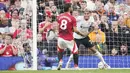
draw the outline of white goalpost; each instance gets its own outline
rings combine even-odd
[[[32,21],[33,19],[32,23],[33,21],[33,50],[32,54],[33,58],[33,67],[32,65],[33,69],[32,67],[33,70],[37,70],[37,0],[32,0],[32,6],[33,12],[33,16]]]

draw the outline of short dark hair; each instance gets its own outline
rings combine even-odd
[[[19,10],[17,9],[15,9],[11,11],[11,17],[14,11],[17,11],[18,13],[18,17],[19,15]]]
[[[70,11],[69,10],[70,7],[71,9],[71,3],[66,3],[64,6],[64,12]]]

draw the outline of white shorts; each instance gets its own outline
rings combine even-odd
[[[60,50],[64,50],[68,48],[73,54],[79,53],[78,52],[78,50],[77,45],[74,40],[69,41],[67,40],[61,39],[63,38],[58,38],[58,52]]]

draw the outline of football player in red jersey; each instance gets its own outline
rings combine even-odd
[[[57,69],[60,70],[62,66],[62,62],[63,64],[62,60],[63,54],[64,49],[68,48],[72,53],[74,57],[73,56],[74,61],[74,65],[76,65],[73,67],[78,68],[78,49],[73,37],[73,31],[82,36],[86,36],[84,35],[77,30],[76,27],[76,19],[72,16],[70,12],[72,11],[72,8],[70,3],[68,3],[64,5],[64,10],[65,12],[61,14],[57,17],[57,21],[59,25],[58,27],[59,27],[58,31],[59,29],[58,38],[58,52],[59,64]]]

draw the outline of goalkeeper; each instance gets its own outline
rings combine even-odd
[[[104,68],[108,68],[110,66],[108,65],[107,64],[104,60],[101,53],[97,50],[92,42],[91,42],[89,37],[87,36],[86,37],[79,35],[76,33],[74,33],[74,35],[75,41],[79,49],[80,44],[84,45],[85,47],[90,49],[91,51],[95,53],[95,54],[101,61],[104,65]],[[78,31],[79,31],[87,35],[91,32],[94,30],[93,24],[90,20],[91,12],[87,10],[84,11],[84,16],[82,16],[76,19],[77,21],[77,27]],[[68,68],[71,60],[72,60],[73,56],[72,54],[71,54],[66,66],[66,68]]]
[[[38,62],[38,70],[51,70],[58,67],[54,66],[53,67],[53,63],[58,63],[58,58],[50,57],[48,57],[47,50],[45,49],[44,48],[42,52],[39,50],[37,50]]]

